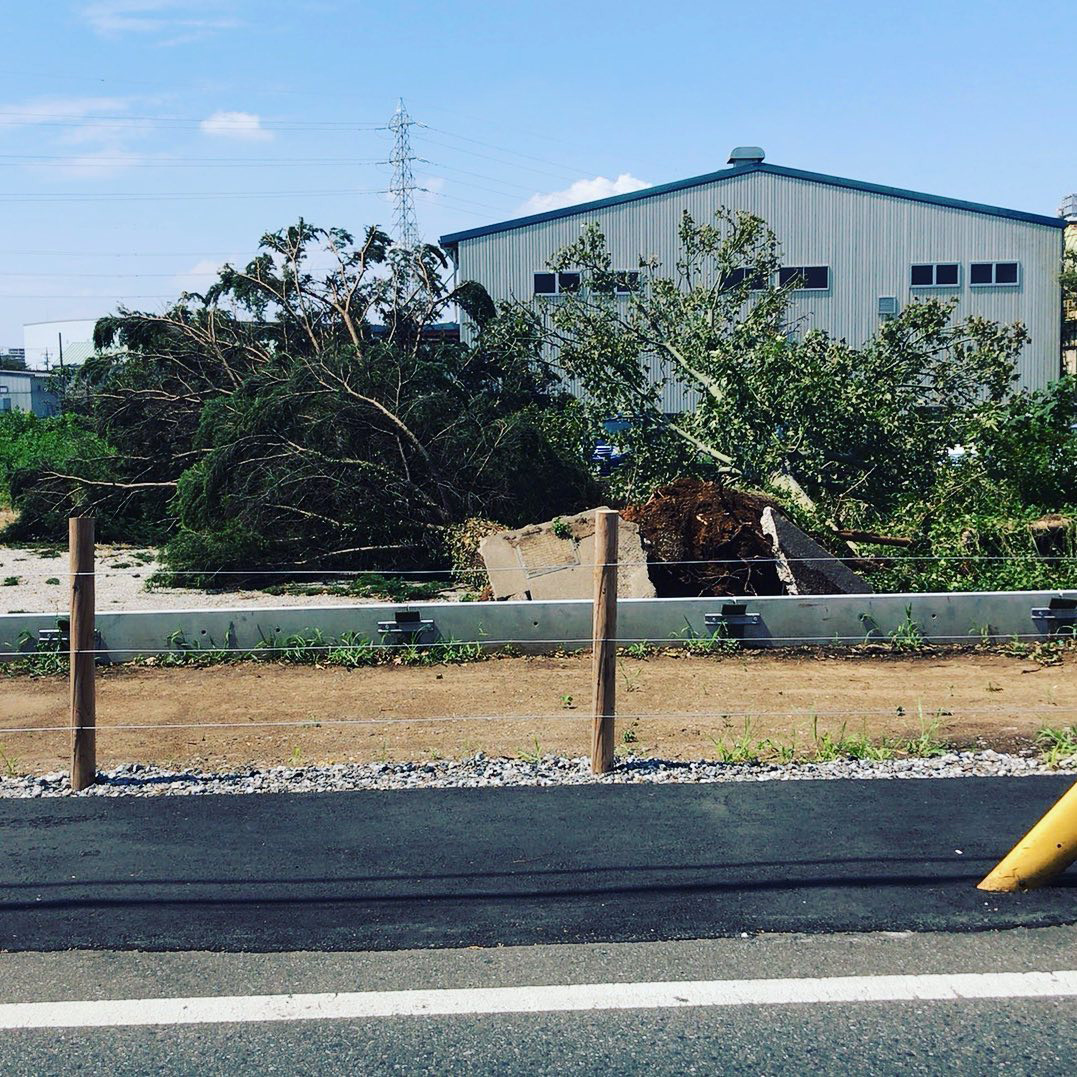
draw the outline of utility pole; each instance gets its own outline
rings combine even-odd
[[[394,237],[396,245],[413,250],[419,245],[419,236],[414,204],[414,192],[418,189],[414,177],[413,164],[416,159],[412,151],[410,141],[410,127],[416,123],[409,115],[401,98],[388,126],[395,138],[389,160],[392,170],[389,192],[394,198]]]
[[[66,380],[64,372],[62,330],[58,335],[59,358],[60,380],[60,387],[59,396],[61,413],[65,412],[66,386]]]

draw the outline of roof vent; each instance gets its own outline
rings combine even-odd
[[[738,146],[731,151],[728,161],[730,165],[742,165],[763,163],[765,156],[763,149],[757,146]]]
[[[1077,193],[1066,196],[1063,200],[1059,210],[1059,215],[1069,222],[1077,222]]]

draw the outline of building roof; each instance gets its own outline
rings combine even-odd
[[[641,190],[445,235],[439,241],[443,247],[452,248],[462,241],[554,220],[676,191],[721,181],[753,172],[759,172],[945,207],[1000,217],[1061,229],[1065,227],[1065,219],[935,195],[760,162],[754,162],[683,180],[649,187]]]

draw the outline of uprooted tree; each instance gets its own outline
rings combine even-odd
[[[751,486],[786,485],[821,505],[829,519],[854,527],[878,522],[899,506],[932,490],[951,446],[967,443],[987,416],[1001,408],[1015,381],[1015,361],[1028,337],[1022,325],[1000,325],[978,317],[956,320],[952,302],[918,301],[879,326],[877,334],[860,348],[798,324],[792,315],[797,280],[776,284],[781,257],[778,240],[759,217],[721,209],[712,222],[698,223],[686,211],[679,225],[679,257],[672,268],[643,257],[627,290],[597,224],[585,227],[579,240],[559,251],[549,266],[581,271],[581,288],[547,308],[541,329],[562,367],[586,389],[586,409],[596,434],[613,415],[630,421],[616,437],[629,458],[619,477],[626,490],[638,492],[682,473],[720,474]],[[679,416],[663,414],[663,388],[672,383],[696,406]]]
[[[64,468],[40,469],[22,484],[29,504],[65,512],[74,500],[107,519],[150,518],[169,536],[167,555],[172,568],[207,570],[258,566],[414,564],[436,558],[445,528],[476,514],[516,523],[557,511],[577,511],[593,498],[591,480],[578,454],[561,446],[545,417],[560,401],[557,383],[525,334],[513,331],[513,312],[496,312],[481,288],[445,286],[443,252],[429,245],[414,251],[394,247],[386,234],[372,227],[358,243],[343,230],[316,228],[303,223],[262,238],[259,254],[244,268],[225,267],[205,294],[186,294],[164,314],[123,311],[98,323],[94,342],[101,353],[84,367],[90,424],[116,450],[105,464],[70,460]],[[438,330],[443,311],[456,302],[492,330],[467,347]]]

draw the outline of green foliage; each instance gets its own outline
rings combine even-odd
[[[558,511],[577,511],[594,502],[596,488],[580,455],[555,436],[547,414],[565,405],[555,379],[509,310],[498,311],[474,284],[449,291],[444,252],[427,245],[414,252],[393,245],[385,233],[372,227],[358,241],[341,229],[321,229],[303,222],[262,238],[258,255],[242,268],[226,266],[205,294],[185,294],[163,315],[124,310],[97,323],[94,343],[103,351],[82,368],[82,392],[72,394],[92,428],[118,450],[111,462],[113,485],[94,484],[87,459],[71,465],[75,478],[36,483],[38,496],[64,504],[77,494],[104,520],[136,507],[147,528],[169,533],[162,560],[176,583],[212,584],[215,573],[245,568],[396,567],[445,563],[444,528],[480,514],[514,525]],[[483,328],[473,347],[451,340],[435,326],[456,303],[473,312]]]
[[[986,478],[1011,490],[1020,503],[1045,509],[1065,505],[1077,505],[1077,376],[1069,375],[1053,382],[1037,393],[1023,392],[1016,394],[998,414],[991,416],[981,424],[975,443]]]
[[[845,722],[835,731],[819,729],[818,717],[813,714],[811,742],[799,749],[794,738],[787,741],[773,738],[756,739],[753,735],[751,717],[745,718],[743,732],[731,740],[714,738],[715,755],[718,761],[730,764],[791,763],[796,761],[824,763],[847,759],[856,759],[879,762],[899,756],[918,758],[936,756],[946,749],[939,735],[940,724],[938,719],[926,723],[921,713],[921,730],[919,735],[909,738],[886,738],[874,740],[865,733],[849,732]],[[1045,738],[1054,731],[1044,731]]]
[[[728,629],[723,623],[711,633],[699,635],[686,619],[686,628],[679,633],[675,633],[672,639],[682,645],[686,653],[699,656],[714,655],[729,655],[737,653],[740,649],[740,641],[729,636]]]
[[[10,505],[18,511],[18,519],[5,530],[5,538],[44,537],[58,539],[67,535],[67,516],[84,509],[86,501],[82,491],[72,488],[69,496],[58,503],[40,494],[49,474],[61,472],[76,462],[83,462],[89,474],[98,478],[106,478],[113,467],[114,453],[105,440],[93,432],[85,420],[73,415],[38,417],[29,412],[13,411],[0,414],[0,505]]]
[[[274,584],[260,588],[267,594],[313,596],[325,595],[346,596],[402,602],[409,602],[427,600],[437,597],[446,587],[445,581],[415,579],[410,577],[392,576],[376,573],[362,573],[339,582],[293,583]]]
[[[1050,767],[1057,767],[1061,765],[1077,763],[1077,726],[1071,725],[1055,728],[1046,726],[1037,733],[1036,742],[1044,760]]]
[[[23,631],[19,635],[15,650],[25,653],[25,657],[14,659],[8,662],[0,663],[0,674],[10,676],[26,675],[32,677],[39,677],[66,674],[68,670],[68,654],[60,639],[43,642],[36,639],[31,633]],[[11,649],[5,644],[5,649]]]
[[[167,641],[169,650],[144,660],[142,664],[201,667],[242,662],[270,662],[305,666],[357,668],[379,665],[431,666],[466,663],[485,660],[489,655],[479,643],[457,641],[452,639],[428,643],[385,644],[375,642],[354,632],[344,632],[338,637],[327,636],[319,629],[310,629],[285,636],[272,635],[264,637],[251,649],[222,647],[211,640],[204,643],[188,640],[181,629],[170,634]]]
[[[730,764],[755,764],[761,761],[763,750],[763,742],[753,740],[751,734],[751,717],[745,719],[742,734],[730,741],[719,738],[714,739],[715,756],[719,762]]]
[[[871,522],[916,539],[916,545],[906,552],[880,547],[862,546],[862,551],[887,558],[885,567],[871,577],[879,590],[968,590],[1063,589],[1077,587],[1077,434],[1071,426],[1077,421],[1077,382],[1068,377],[1035,394],[1022,393],[982,415],[964,457],[940,470],[929,493],[906,501],[883,521],[877,517]]]
[[[923,650],[926,645],[922,625],[912,617],[912,605],[906,605],[903,619],[889,634],[891,648],[896,652],[917,653]]]
[[[627,489],[684,474],[724,474],[757,487],[788,473],[836,519],[889,512],[932,489],[950,446],[967,441],[983,409],[1000,405],[1015,379],[1015,360],[1028,338],[1022,325],[1001,326],[977,317],[954,321],[954,303],[932,300],[913,303],[859,349],[814,330],[798,336],[788,308],[794,285],[774,284],[781,258],[778,240],[758,217],[719,209],[712,223],[698,223],[685,212],[679,227],[680,250],[675,265],[664,269],[652,260],[640,259],[640,287],[626,298],[611,294],[612,261],[602,232],[593,224],[551,260],[550,267],[582,270],[582,289],[548,307],[545,332],[567,370],[579,379],[588,394],[587,411],[596,437],[605,418],[624,415],[632,425],[617,441],[630,453],[616,480]],[[665,370],[665,382],[699,399],[694,411],[670,419],[661,411],[662,387],[648,376],[653,365]],[[736,270],[756,269],[737,282]]]

